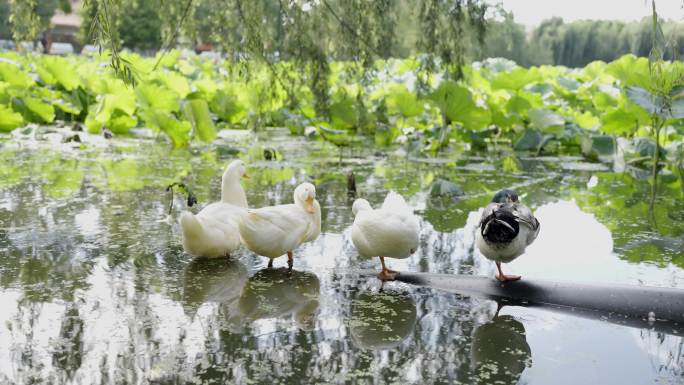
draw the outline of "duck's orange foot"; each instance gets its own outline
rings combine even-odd
[[[394,281],[396,278],[400,273],[397,271],[386,269],[387,270],[383,270],[379,273],[377,275],[378,278],[383,281]]]
[[[501,282],[516,281],[521,279],[521,276],[515,275],[506,275],[496,274],[496,279]]]

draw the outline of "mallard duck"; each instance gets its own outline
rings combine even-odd
[[[250,250],[259,255],[265,256],[270,259],[268,266],[273,267],[273,259],[286,254],[288,255],[288,266],[292,269],[293,261],[293,250],[303,243],[315,240],[321,232],[321,209],[316,197],[315,187],[310,183],[301,183],[294,191],[294,204],[288,204],[248,210],[246,215],[239,225],[239,231],[243,244]]]
[[[501,282],[519,280],[521,276],[505,275],[501,268],[501,263],[508,263],[524,253],[526,247],[534,241],[539,233],[540,225],[528,207],[519,202],[517,193],[513,190],[505,189],[495,193],[491,203],[485,207],[475,235],[477,245],[480,251],[486,258],[495,261],[498,271],[496,278]]]
[[[381,263],[382,269],[378,276],[381,280],[393,280],[399,273],[386,267],[384,257],[399,258],[406,258],[415,252],[418,246],[419,230],[419,221],[401,195],[393,191],[389,191],[380,209],[373,209],[367,200],[363,199],[354,200],[352,211],[355,217],[352,227],[351,239],[361,256],[368,257],[379,256]]]
[[[209,258],[227,256],[240,245],[240,239],[238,229],[238,224],[246,213],[247,205],[246,195],[240,183],[240,177],[246,177],[246,166],[241,160],[235,160],[228,165],[222,177],[221,201],[212,203],[205,207],[196,215],[188,211],[181,212],[180,223],[182,230],[182,242],[184,249],[187,253],[196,257],[205,257]]]

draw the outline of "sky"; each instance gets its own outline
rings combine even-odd
[[[517,22],[530,26],[536,26],[543,20],[555,16],[560,16],[566,21],[570,21],[586,19],[599,19],[628,21],[639,20],[651,14],[651,1],[641,0],[493,0],[489,3],[502,3],[505,10],[512,11]],[[684,21],[684,11],[682,7],[684,0],[656,0],[656,10],[662,18]]]

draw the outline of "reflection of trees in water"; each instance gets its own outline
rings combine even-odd
[[[293,291],[279,271],[250,275],[251,256],[238,261],[225,259],[189,261],[181,252],[176,225],[157,222],[166,216],[167,202],[160,179],[176,178],[181,167],[195,186],[203,204],[217,197],[219,161],[204,153],[186,162],[188,155],[140,167],[145,160],[106,164],[97,176],[85,171],[81,186],[75,187],[72,176],[52,183],[62,183],[60,189],[46,189],[40,178],[20,178],[0,192],[0,201],[7,202],[12,210],[0,208],[0,288],[22,291],[15,314],[9,319],[10,358],[17,371],[9,374],[13,382],[30,383],[48,379],[56,383],[82,380],[104,383],[249,383],[359,383],[382,384],[392,381],[431,383],[467,383],[476,378],[488,354],[473,353],[489,335],[502,335],[496,340],[518,341],[522,324],[503,316],[484,324],[471,300],[426,289],[409,288],[411,301],[397,301],[410,316],[397,323],[385,321],[371,309],[370,316],[360,316],[387,328],[395,338],[386,347],[380,343],[360,344],[349,321],[359,317],[358,299],[392,309],[383,299],[364,294],[379,292],[377,281],[335,271],[299,272],[305,291]],[[304,176],[295,170],[302,169],[316,181],[325,215],[324,232],[341,233],[353,221],[346,193],[345,173],[308,155],[297,155],[306,159],[247,182],[251,206],[290,202],[293,188]],[[465,223],[468,212],[482,205],[479,197],[456,202],[445,218],[435,205],[422,225],[420,252],[411,258],[412,268],[440,272],[470,272],[478,268],[472,257],[471,240],[458,227]],[[395,169],[389,157],[379,166],[367,164],[354,168],[360,194],[381,202],[387,188],[395,188],[409,197],[427,189],[434,175],[461,184],[468,194],[481,190],[483,184],[507,184],[528,179],[520,175],[493,180],[493,174],[407,163]],[[619,177],[599,175],[599,186],[587,193],[584,189],[588,175],[583,174],[564,185],[549,183],[526,190],[528,200],[538,204],[568,194],[576,197],[581,206],[597,212],[597,217],[620,235],[634,227],[621,227],[623,207],[630,222],[642,208],[641,194],[616,189],[626,182]],[[682,338],[642,331],[644,349],[650,351],[654,369],[666,377],[683,376]],[[87,210],[97,211],[99,226],[93,234],[79,232],[74,216]],[[671,226],[668,238],[677,239],[681,209],[667,213]],[[503,379],[513,381],[525,354],[507,364],[497,363],[511,374]],[[103,323],[99,307],[107,309],[106,316],[115,318],[111,331],[92,326]],[[39,324],[49,321],[53,340],[45,343]],[[396,284],[386,284],[386,292],[408,289]],[[54,198],[61,191],[71,191],[70,199]],[[344,248],[344,255],[354,259],[352,251]],[[525,353],[524,344],[518,343],[517,351]]]
[[[80,316],[78,308],[72,304],[67,304],[67,308],[61,322],[58,338],[53,343],[52,364],[59,369],[66,376],[60,379],[59,383],[66,383],[73,379],[75,372],[81,367],[84,346],[83,335],[84,322]]]
[[[473,333],[471,344],[471,365],[474,371],[473,376],[477,384],[517,384],[524,369],[530,364],[531,354],[530,347],[526,341],[525,328],[523,324],[510,315],[496,315],[492,320],[477,327]]]
[[[656,373],[666,378],[673,377],[684,378],[684,338],[656,332],[652,330],[643,329],[638,332],[644,349],[649,355],[651,365]]]
[[[614,241],[615,248],[623,259],[636,263],[647,261],[663,265],[667,259],[679,267],[684,267],[684,250],[682,240],[684,233],[684,203],[679,197],[679,185],[662,181],[652,213],[649,213],[650,208],[651,190],[648,181],[636,175],[611,173],[596,173],[598,184],[589,191],[583,184],[568,187],[569,192],[583,211],[595,214],[597,219],[610,230]],[[657,229],[648,221],[650,214],[657,224]]]
[[[396,348],[413,332],[416,320],[416,311],[415,302],[410,294],[391,290],[381,290],[377,292],[367,291],[357,294],[351,305],[351,318],[348,323],[352,340],[358,348],[376,350]]]
[[[298,328],[305,330],[311,330],[315,325],[315,317],[319,304],[320,284],[316,274],[283,268],[267,268],[261,270],[248,279],[242,289],[242,293],[239,300],[239,308],[240,316],[246,321],[251,322],[262,319],[277,318],[293,316]]]
[[[234,259],[226,258],[219,258],[213,259],[199,258],[193,260],[185,267],[183,277],[183,292],[182,301],[185,314],[192,319],[200,306],[205,303],[210,302],[221,304],[221,309],[226,320],[236,324],[238,312],[238,303],[242,289],[248,278],[247,268],[240,262]]]
[[[213,383],[232,382],[247,378],[257,382],[269,381],[276,373],[280,383],[336,383],[351,382],[384,384],[388,381],[404,378],[410,371],[416,379],[423,379],[424,383],[444,383],[469,376],[469,341],[473,325],[469,303],[453,296],[423,295],[414,296],[395,293],[390,286],[385,293],[362,289],[369,284],[363,280],[347,277],[345,282],[338,281],[332,289],[336,293],[325,302],[339,304],[338,308],[326,308],[321,316],[320,328],[307,332],[285,325],[271,333],[262,335],[236,333],[223,329],[219,335],[220,344],[206,343],[221,350],[196,359],[200,362],[220,362],[222,367],[230,369],[226,372],[218,371],[216,367],[198,364],[195,368],[197,376],[207,379],[220,374]],[[324,327],[328,321],[346,319],[348,323],[329,328]],[[373,308],[370,304],[374,302],[379,306]],[[389,319],[399,315],[399,320]]]

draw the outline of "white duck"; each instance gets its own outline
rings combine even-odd
[[[227,256],[240,245],[238,225],[246,212],[247,206],[246,195],[240,183],[240,177],[247,177],[245,163],[240,160],[235,160],[228,165],[222,177],[221,201],[212,203],[205,207],[196,216],[188,211],[184,211],[179,218],[182,230],[182,242],[184,249],[188,254],[198,257],[218,257]]]
[[[321,232],[321,211],[319,203],[315,198],[315,187],[309,183],[301,183],[294,191],[294,204],[288,204],[249,210],[239,225],[240,236],[244,245],[250,250],[257,254],[270,258],[268,266],[272,267],[273,259],[288,253],[288,266],[292,269],[293,261],[293,250],[301,244],[315,240]]]
[[[399,272],[388,269],[385,265],[384,257],[399,258],[406,258],[416,251],[418,244],[420,226],[418,218],[413,214],[413,210],[408,206],[403,197],[394,191],[390,191],[387,195],[381,208],[374,210],[366,199],[356,199],[351,208],[355,218],[352,228],[351,238],[360,255],[367,257],[379,256],[383,270],[377,276],[382,280],[393,280]]]
[[[496,277],[500,282],[520,280],[521,276],[505,275],[501,268],[501,263],[509,263],[525,252],[526,247],[536,239],[540,229],[540,224],[528,207],[519,202],[517,193],[513,190],[505,189],[496,193],[491,202],[485,207],[475,235],[475,241],[480,251],[486,258],[495,261],[498,272]]]

